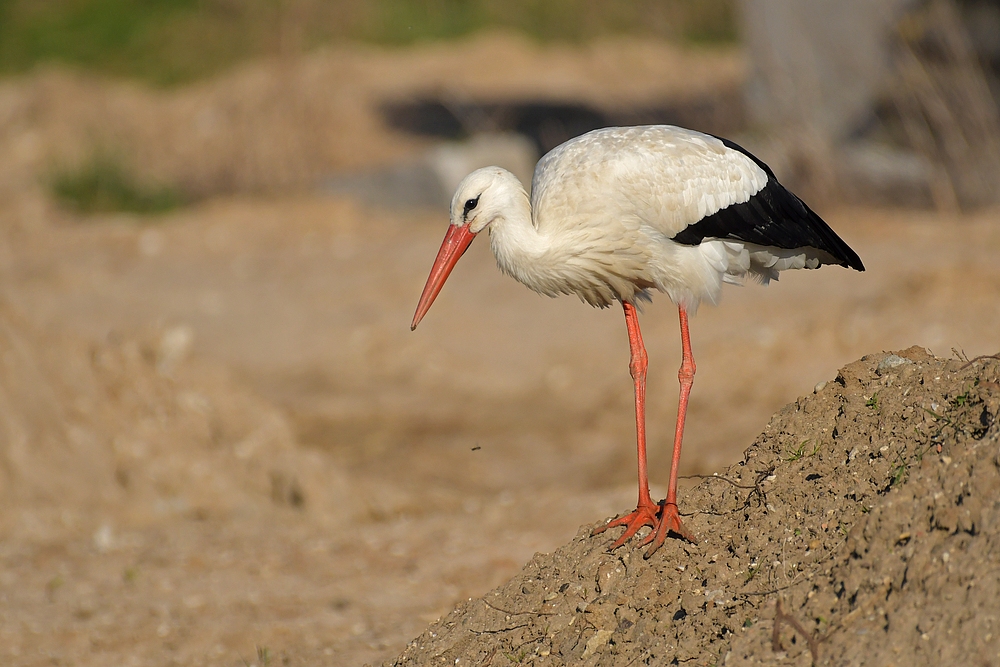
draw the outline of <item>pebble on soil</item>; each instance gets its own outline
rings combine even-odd
[[[996,665],[1000,649],[1000,493],[1000,355],[973,360],[936,358],[919,346],[900,351],[869,355],[842,368],[836,378],[780,410],[736,465],[703,480],[680,499],[687,527],[700,538],[697,545],[671,539],[647,561],[637,538],[614,552],[607,551],[618,531],[591,537],[592,526],[583,526],[571,542],[551,554],[536,554],[517,576],[481,598],[467,600],[412,641],[391,665],[398,667],[441,665],[585,665],[589,666],[786,664],[791,665]]]

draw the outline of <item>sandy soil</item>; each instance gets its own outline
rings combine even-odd
[[[45,74],[5,89],[5,101],[30,99],[34,110],[1,127],[9,143],[0,210],[0,413],[0,530],[0,660],[17,665],[309,664],[354,665],[392,660],[430,622],[510,579],[535,552],[552,552],[587,525],[634,504],[634,440],[627,344],[620,313],[537,296],[498,274],[485,245],[474,245],[417,333],[408,331],[409,318],[447,221],[440,212],[374,210],[352,201],[310,194],[252,195],[254,184],[154,221],[118,216],[81,220],[57,209],[36,185],[43,159],[71,125],[22,124],[67,113],[59,77]],[[719,308],[704,307],[692,324],[698,366],[682,473],[713,473],[738,460],[776,409],[837,376],[838,367],[869,352],[921,345],[945,355],[955,346],[971,356],[997,352],[1000,232],[994,211],[954,219],[914,212],[833,209],[821,211],[866,261],[866,274],[830,269],[788,276],[768,288],[730,289]],[[653,491],[663,494],[679,358],[675,311],[661,298],[641,318],[650,355],[649,419]],[[443,62],[497,56],[488,44],[429,51]],[[552,55],[590,82],[594,50]],[[379,159],[409,154],[420,147],[387,133]],[[217,95],[205,83],[199,91],[176,91],[180,107]],[[413,54],[375,57],[387,69]],[[532,64],[550,56],[521,46]],[[217,83],[220,91],[240,89],[230,80]],[[266,118],[237,127],[267,127]],[[665,553],[655,567],[673,568]]]

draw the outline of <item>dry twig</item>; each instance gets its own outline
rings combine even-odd
[[[780,634],[782,625],[788,625],[801,635],[807,643],[812,659],[812,664],[817,665],[819,658],[819,641],[812,634],[808,633],[798,620],[784,611],[781,600],[779,597],[776,601],[776,610],[773,630],[772,635],[772,648],[775,652],[779,652],[783,650],[781,645]]]

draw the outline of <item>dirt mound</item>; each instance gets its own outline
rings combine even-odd
[[[514,579],[480,599],[470,600],[426,629],[392,665],[490,665],[769,664],[891,665],[994,664],[1000,649],[995,603],[1000,587],[996,497],[1000,484],[1000,427],[1000,360],[943,360],[915,347],[893,354],[870,355],[843,368],[836,378],[778,412],[740,461],[720,475],[706,478],[681,499],[681,510],[694,511],[685,521],[701,541],[697,546],[672,539],[648,561],[634,541],[612,554],[606,550],[618,533],[590,537],[591,526],[583,527],[573,541],[552,554],[537,554]]]

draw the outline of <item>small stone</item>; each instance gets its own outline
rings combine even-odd
[[[615,560],[604,563],[598,569],[596,580],[597,588],[598,592],[606,594],[616,591],[625,575],[625,569],[620,560]]]
[[[699,592],[690,591],[682,594],[681,597],[681,607],[686,612],[690,614],[695,612],[703,608],[705,604],[703,597]]]
[[[894,354],[889,354],[881,360],[877,368],[876,373],[881,376],[885,372],[905,364],[910,364],[914,362]]]
[[[597,631],[587,642],[583,655],[581,656],[581,660],[585,659],[593,654],[607,643],[613,634],[612,630],[601,629]]]
[[[819,393],[824,389],[827,384],[827,381],[819,381],[814,387],[814,393],[818,394]]]

